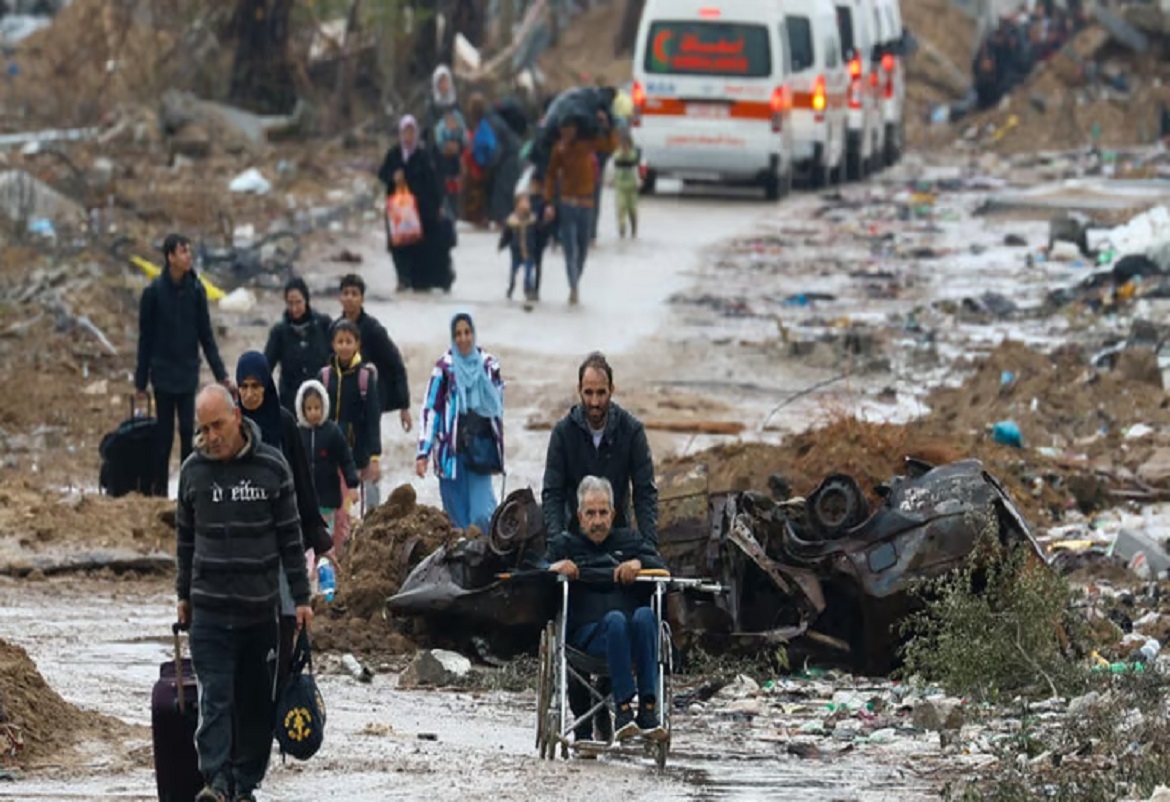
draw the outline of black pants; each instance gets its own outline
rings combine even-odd
[[[179,432],[181,461],[186,459],[193,449],[195,406],[195,392],[174,394],[156,390],[154,394],[157,421],[155,450],[156,464],[154,491],[152,495],[166,497],[168,489],[170,457],[173,447],[175,419],[177,414]]]
[[[199,723],[195,738],[200,767],[206,783],[225,793],[233,788],[240,795],[253,791],[265,777],[272,746],[275,680],[278,655],[278,625],[275,613],[270,621],[246,627],[224,627],[202,621],[197,611],[190,632],[190,649],[199,687]]]

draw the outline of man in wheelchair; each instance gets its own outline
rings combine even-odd
[[[615,737],[621,741],[640,734],[655,738],[665,735],[657,708],[659,624],[649,604],[650,584],[634,584],[639,571],[666,567],[654,548],[633,529],[614,528],[613,488],[607,479],[587,475],[576,490],[580,533],[563,532],[551,541],[546,555],[550,570],[576,581],[570,585],[568,619],[565,630],[567,643],[582,652],[607,659],[615,708]],[[578,741],[589,740],[589,722],[585,722],[575,734]],[[632,708],[636,688],[638,701],[637,715]]]

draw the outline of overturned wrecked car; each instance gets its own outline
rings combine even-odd
[[[898,624],[920,603],[914,585],[963,565],[982,537],[993,537],[1005,545],[1022,545],[1044,559],[1027,525],[1002,486],[974,459],[936,467],[907,459],[905,472],[875,489],[879,502],[872,506],[856,480],[844,474],[828,475],[808,497],[780,498],[751,491],[712,494],[703,489],[663,499],[660,503],[684,508],[659,535],[661,553],[675,577],[712,577],[728,590],[721,595],[671,594],[667,611],[678,647],[699,643],[709,650],[755,650],[768,645],[786,645],[791,659],[806,656],[866,673],[885,673],[894,665],[899,644]],[[475,641],[500,654],[531,647],[555,610],[555,589],[545,582],[525,581],[524,569],[539,565],[547,537],[533,493],[526,489],[510,495],[494,516],[489,536],[444,547],[423,561],[386,605],[391,614],[424,618],[428,631],[454,641]]]

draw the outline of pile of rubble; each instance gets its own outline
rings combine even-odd
[[[1093,24],[1081,31],[1051,58],[1039,66],[1025,83],[1021,84],[995,108],[961,120],[964,139],[986,149],[1009,153],[1097,148],[1111,150],[1155,142],[1164,135],[1163,111],[1170,100],[1170,91],[1165,86],[1170,70],[1158,57],[1154,43],[1138,52],[1120,43],[1100,24]]]

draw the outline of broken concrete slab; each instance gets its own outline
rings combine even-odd
[[[439,649],[420,652],[401,675],[399,681],[399,688],[408,689],[423,687],[438,687],[452,685],[467,676],[471,670],[471,662],[465,657],[455,652]]]
[[[22,170],[0,171],[0,215],[14,222],[26,221],[36,218],[45,218],[58,221],[73,220],[83,222],[87,219],[83,207],[30,174]]]
[[[1158,447],[1137,470],[1137,476],[1144,483],[1155,486],[1166,486],[1170,481],[1170,447]]]

